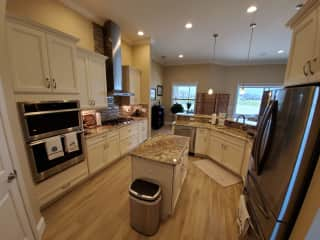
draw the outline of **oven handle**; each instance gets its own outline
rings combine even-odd
[[[24,113],[25,118],[26,117],[31,116],[42,115],[49,114],[60,113],[69,112],[80,111],[80,108],[74,108],[70,109],[58,110],[44,111],[34,112]]]
[[[46,142],[47,139],[52,138],[50,137],[48,138],[47,138],[39,140],[29,143],[28,144],[30,147],[41,144]],[[68,132],[68,133],[57,135],[55,136],[65,137],[65,135],[69,133],[74,133],[72,132]],[[78,130],[80,131],[76,131],[75,133],[84,133],[84,130]]]

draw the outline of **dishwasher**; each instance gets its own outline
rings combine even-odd
[[[196,128],[187,126],[183,126],[175,125],[174,130],[174,134],[176,135],[189,137],[190,139],[189,148],[189,152],[191,153],[195,153],[195,142],[196,132]]]

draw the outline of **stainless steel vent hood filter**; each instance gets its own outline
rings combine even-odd
[[[115,96],[134,96],[134,93],[128,92],[129,91],[124,91],[123,87],[122,70],[122,66],[121,43],[121,36],[120,27],[115,23],[109,20],[105,22],[104,27],[104,36],[105,50],[105,54],[108,58],[106,61],[106,69],[108,96],[112,95]]]

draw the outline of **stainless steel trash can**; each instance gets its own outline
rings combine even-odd
[[[130,202],[130,223],[133,228],[138,232],[144,235],[150,236],[155,234],[159,229],[161,214],[161,202],[162,198],[161,193],[161,189],[159,185],[144,179],[136,179],[131,185],[129,190]]]

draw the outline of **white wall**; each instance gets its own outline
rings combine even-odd
[[[233,66],[224,66],[209,64],[195,64],[191,65],[164,66],[164,97],[163,101],[166,111],[166,119],[167,121],[171,120],[170,108],[171,104],[172,86],[177,83],[197,83],[198,87],[198,92],[207,92],[208,88],[213,88],[215,92],[224,93],[229,93],[231,96],[229,110],[229,114],[233,113],[235,94],[236,96],[237,88],[239,83],[246,84],[272,84],[282,85],[284,81],[285,71],[286,65],[267,65]]]
[[[163,87],[163,67],[158,63],[154,61],[152,61],[151,68],[151,82],[150,87],[153,88],[157,88],[158,85],[162,85]],[[152,104],[158,102],[159,100],[162,105],[163,103],[163,96],[156,96],[156,101],[152,101]]]

